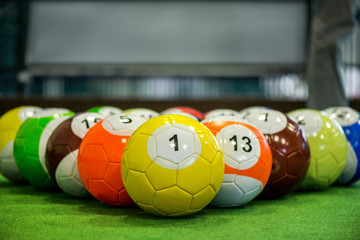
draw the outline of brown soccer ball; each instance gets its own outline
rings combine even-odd
[[[77,166],[77,161],[78,149],[83,138],[89,129],[105,117],[104,116],[96,113],[87,112],[78,114],[66,120],[59,125],[52,134],[47,144],[45,158],[47,170],[52,178],[55,179],[60,188],[65,192],[72,195],[80,197],[90,196],[89,195],[80,178]]]
[[[273,160],[272,169],[269,180],[263,191],[258,197],[261,199],[276,199],[281,198],[294,191],[304,178],[310,163],[310,151],[308,142],[303,131],[299,125],[285,114],[275,110],[267,109],[248,115],[245,119],[256,127],[263,133],[269,144],[272,152]]]

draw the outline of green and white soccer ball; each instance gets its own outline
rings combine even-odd
[[[56,183],[51,178],[47,170],[45,160],[46,145],[52,133],[60,123],[75,114],[73,112],[67,109],[59,108],[48,108],[38,112],[34,116],[27,119],[20,127],[15,138],[14,145],[14,155],[16,164],[18,167],[20,172],[27,181],[36,186],[46,189],[56,188]]]
[[[347,140],[345,135],[340,125],[336,122],[330,119],[323,113],[319,111],[310,109],[300,109],[289,112],[288,115],[294,119],[303,129],[306,137],[309,143],[310,151],[310,158],[311,158],[309,167],[305,177],[299,187],[300,190],[325,189],[335,182],[342,172],[346,164],[348,147]]]

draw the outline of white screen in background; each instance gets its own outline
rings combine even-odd
[[[302,1],[239,1],[219,2],[211,1],[158,1],[31,1],[26,60],[27,65],[38,64],[95,64],[160,63],[180,64],[205,63],[225,64],[229,63],[242,64],[304,64],[306,31],[306,4]]]

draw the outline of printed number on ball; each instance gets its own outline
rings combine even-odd
[[[87,113],[85,114],[81,114],[77,116],[75,116],[71,123],[71,128],[74,134],[81,138],[82,139],[91,127],[92,127],[98,122],[102,120],[102,118],[96,113]]]
[[[241,170],[250,168],[256,164],[260,155],[260,146],[257,138],[254,133],[245,127],[238,125],[231,125],[224,127],[218,134],[217,132],[216,138],[220,146],[224,153],[224,159],[227,165],[233,168]]]
[[[291,114],[291,118],[292,116],[296,122],[301,126],[305,133],[306,137],[309,137],[318,132],[322,129],[323,121],[320,115],[314,112],[308,111],[303,111],[299,110]]]
[[[251,113],[246,117],[246,119],[249,123],[253,124],[264,134],[273,134],[281,131],[286,128],[287,124],[287,120],[285,115],[282,113],[278,111],[274,110],[267,110],[259,112]]]
[[[330,117],[330,119],[334,119],[342,126],[350,126],[356,123],[359,119],[359,114],[353,109],[346,107],[333,107],[325,110],[325,111]]]
[[[149,137],[147,145],[147,150],[150,157],[154,162],[163,167],[169,169],[182,169],[187,167],[194,163],[199,156],[201,152],[201,145],[200,140],[196,132],[187,126],[185,125],[175,123],[171,125],[164,125],[160,127]]]
[[[104,129],[109,132],[116,135],[123,136],[131,136],[135,129],[136,129],[146,120],[144,119],[143,121],[142,116],[140,121],[139,118],[141,117],[136,116],[132,116],[125,114],[121,114],[119,115],[114,115],[108,118],[104,121],[102,123]]]

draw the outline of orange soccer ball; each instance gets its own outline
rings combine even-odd
[[[219,191],[213,200],[212,204],[219,207],[234,207],[244,205],[254,199],[264,188],[270,176],[272,165],[272,155],[270,147],[263,134],[256,128],[248,124],[234,121],[211,121],[202,123],[214,134],[223,152],[225,165],[224,176],[222,185]]]
[[[121,165],[122,153],[131,135],[146,119],[142,117],[126,115],[127,114],[115,114],[99,122],[89,130],[80,144],[78,156],[78,168],[80,177],[86,189],[97,199],[106,204],[121,206],[133,206],[135,204],[129,196],[124,186],[121,175]]]

